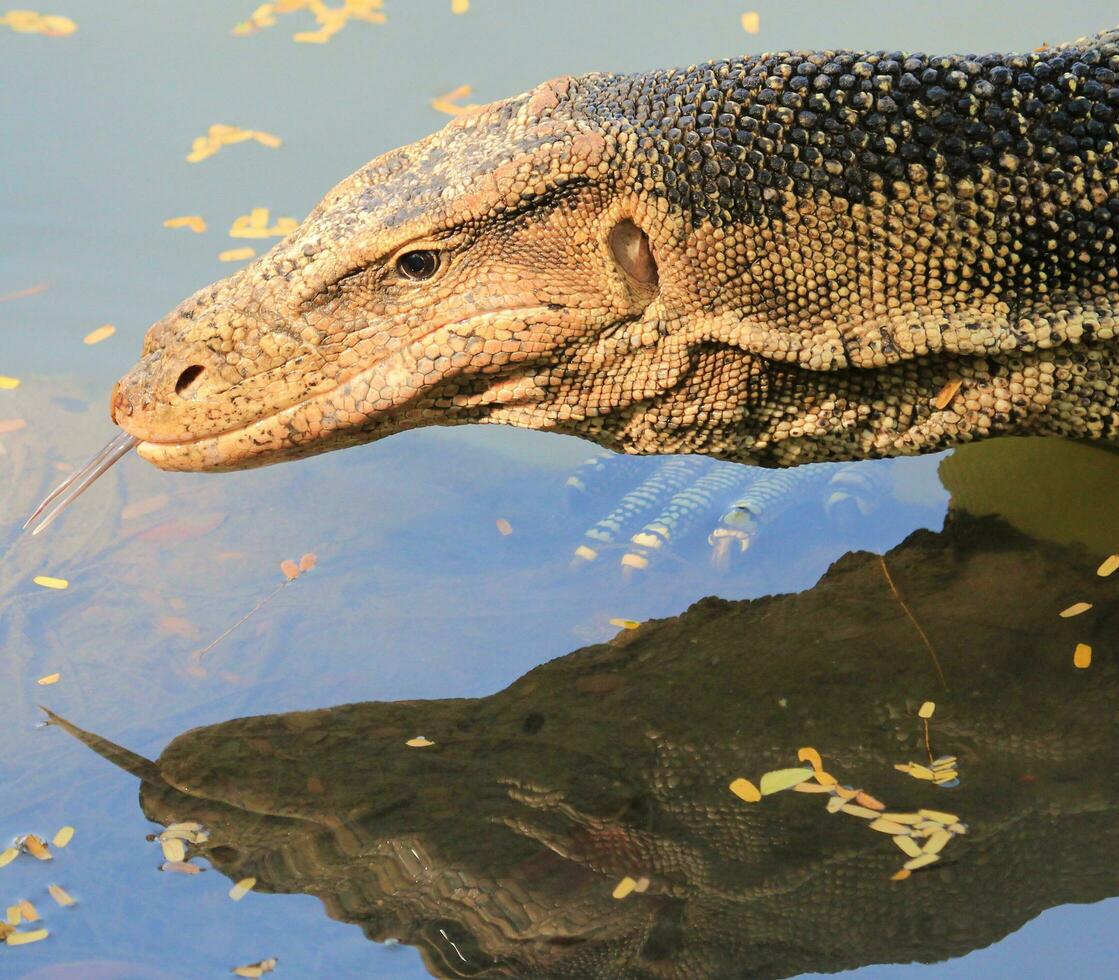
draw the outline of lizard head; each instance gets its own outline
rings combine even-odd
[[[381,156],[336,186],[291,236],[241,271],[196,293],[149,330],[140,360],[115,388],[110,408],[114,421],[139,441],[139,454],[164,469],[213,470],[248,467],[355,445],[420,425],[495,422],[562,430],[576,419],[584,426],[634,400],[641,352],[656,341],[657,266],[648,230],[657,212],[614,179],[626,138],[606,135],[579,115],[569,94],[575,83],[563,77],[522,96],[475,110],[426,139]]]

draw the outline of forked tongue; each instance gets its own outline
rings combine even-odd
[[[64,510],[120,459],[133,449],[141,440],[121,430],[104,448],[94,455],[80,468],[68,476],[44,498],[24,525],[24,530],[33,525],[32,536],[37,535],[52,523],[59,514]],[[36,523],[41,514],[60,497],[57,503]]]

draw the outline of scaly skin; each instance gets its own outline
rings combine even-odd
[[[854,52],[782,53],[638,75],[564,77],[455,121],[435,135],[380,157],[337,186],[290,237],[253,264],[187,300],[147,334],[142,359],[113,393],[113,418],[142,441],[139,453],[165,469],[231,469],[342,448],[422,425],[494,422],[572,433],[629,453],[695,452],[764,465],[921,453],[995,434],[1050,434],[1109,440],[1119,438],[1117,350],[1119,190],[1119,30],[1031,54],[945,57]],[[417,282],[399,270],[401,256],[426,249],[439,255],[435,275]]]

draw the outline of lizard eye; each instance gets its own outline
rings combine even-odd
[[[399,257],[396,263],[396,269],[402,277],[411,280],[425,280],[431,278],[439,268],[440,262],[439,253],[431,250],[414,250],[406,253]]]

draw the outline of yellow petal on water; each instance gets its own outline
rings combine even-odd
[[[280,563],[280,569],[288,581],[290,581],[298,577],[300,573],[300,569],[296,563],[290,559],[286,559]]]
[[[57,884],[49,884],[48,891],[51,896],[58,905],[64,907],[76,905],[75,900],[67,891]]]
[[[895,844],[908,856],[912,858],[917,857],[922,853],[922,848],[912,837],[906,834],[900,834],[891,837]]]
[[[11,390],[17,388],[21,383],[20,379],[13,377],[0,375],[0,390]]]
[[[33,580],[35,584],[45,588],[60,590],[68,589],[69,581],[66,579],[47,576],[36,576]]]
[[[232,973],[237,976],[249,978],[260,978],[265,974],[273,971],[278,962],[277,958],[273,957],[261,961],[257,963],[233,968]]]
[[[120,516],[122,520],[132,520],[159,511],[170,503],[170,496],[166,493],[156,494],[126,505],[121,511]]]
[[[751,11],[741,14],[741,25],[744,31],[749,34],[757,34],[760,30],[760,14],[756,11]]]
[[[6,924],[13,926],[19,925],[22,921],[22,913],[18,904],[7,906],[6,911],[5,920]]]
[[[729,788],[732,793],[746,802],[754,803],[760,801],[762,794],[754,783],[743,777],[738,777],[729,784]]]
[[[928,809],[918,809],[918,815],[923,818],[944,825],[954,824],[960,820],[958,816],[950,813]]]
[[[275,135],[267,132],[259,131],[252,131],[252,137],[255,141],[264,146],[270,148],[279,148],[282,144],[282,139]]]
[[[764,774],[759,781],[759,789],[762,796],[770,795],[790,788],[814,775],[813,769],[797,768],[786,769],[771,771]]]
[[[871,809],[854,804],[846,803],[841,807],[841,811],[853,816],[874,820],[878,817],[878,813]]]
[[[0,852],[0,868],[2,868],[13,861],[20,853],[19,849],[13,847],[9,847]]]
[[[942,756],[934,760],[932,764],[933,771],[953,767],[957,761],[957,757],[953,756]]]
[[[1081,614],[1093,608],[1093,604],[1086,602],[1076,602],[1063,610],[1058,614],[1062,618],[1070,618]]]
[[[40,26],[39,33],[48,36],[66,36],[77,31],[77,24],[70,18],[58,15],[43,15],[40,19]]]
[[[43,861],[48,861],[52,860],[52,856],[45,842],[36,835],[30,834],[23,838],[23,848],[30,854],[37,859]]]
[[[60,673],[57,672],[41,677],[37,681],[38,686],[49,686],[57,683],[60,679]]]
[[[162,851],[166,861],[173,863],[183,862],[186,856],[186,847],[184,842],[178,838],[172,838],[160,841]]]
[[[838,813],[846,804],[844,798],[840,796],[832,796],[828,801],[826,805],[826,809],[828,813]]]
[[[204,869],[198,866],[188,862],[167,862],[160,866],[160,870],[167,872],[180,873],[190,875],[200,874]]]
[[[924,719],[928,719],[933,716],[935,709],[935,703],[931,701],[925,701],[920,707],[918,713],[918,717]]]
[[[1092,653],[1092,649],[1090,645],[1082,643],[1078,643],[1074,651],[1073,663],[1076,668],[1085,669],[1091,665]]]
[[[834,787],[838,785],[838,781],[835,777],[823,770],[819,770],[814,773],[814,777],[817,783],[826,788]]]
[[[626,876],[617,884],[613,890],[612,895],[613,899],[623,899],[634,891],[637,883],[632,877]]]
[[[1113,554],[1106,558],[1097,570],[1097,575],[1101,577],[1108,577],[1119,569],[1119,554]],[[3,387],[2,383],[3,379],[0,377],[0,387]]]
[[[830,788],[813,781],[807,781],[799,783],[793,787],[794,791],[809,793],[830,793]]]
[[[477,104],[469,104],[463,105],[457,104],[457,100],[469,97],[472,92],[472,87],[468,84],[464,84],[453,90],[432,100],[430,104],[432,108],[449,115],[462,115],[477,108]]]
[[[881,817],[877,817],[868,825],[870,829],[895,836],[908,834],[909,828],[905,825],[888,820]]]
[[[13,418],[11,419],[0,419],[0,435],[18,431],[26,427],[26,420],[21,418]]]
[[[836,784],[831,786],[831,790],[840,798],[846,801],[855,799],[860,791]]]
[[[5,939],[6,944],[10,946],[15,946],[28,944],[40,941],[48,937],[50,932],[46,929],[38,929],[25,932],[14,931],[8,934]]]
[[[163,226],[170,229],[187,228],[196,233],[202,233],[206,231],[206,224],[204,219],[198,215],[187,215],[168,219],[163,222]]]
[[[513,529],[509,521],[503,518],[496,519],[496,527],[503,536],[507,536],[513,533]]]
[[[243,247],[234,249],[224,250],[218,254],[218,259],[224,262],[228,262],[246,260],[252,258],[256,255],[255,249],[251,247]]]
[[[469,10],[469,0],[451,0],[451,13],[458,15],[467,13]]]
[[[645,892],[648,888],[651,882],[647,877],[639,877],[636,881],[634,887],[634,891],[640,894]]]
[[[640,622],[634,620],[619,618],[613,618],[609,620],[609,624],[619,628],[629,630],[635,630],[640,626]]]
[[[24,922],[32,922],[39,921],[40,917],[36,908],[28,899],[21,899],[18,904]]]
[[[315,568],[317,563],[317,557],[315,553],[305,553],[300,558],[298,566],[300,572],[304,572],[309,571]]]
[[[939,785],[952,781],[958,778],[958,772],[952,768],[935,769],[933,782]]]
[[[252,890],[256,883],[256,877],[250,877],[239,880],[229,891],[229,897],[234,901],[240,901],[248,892]]]
[[[890,880],[897,881],[906,880],[911,874],[911,870],[903,868],[891,875]]]
[[[911,871],[932,864],[939,860],[939,854],[923,853],[919,856],[912,859],[904,863],[903,868]]]
[[[909,763],[905,766],[894,766],[898,769],[917,779],[931,781],[935,778],[932,770],[924,766],[914,763]]]
[[[856,795],[855,800],[860,805],[876,811],[885,811],[885,805],[864,791],[860,790]]]
[[[962,385],[962,380],[958,379],[954,379],[946,383],[934,399],[934,405],[937,410],[943,410],[949,406],[959,391]]]
[[[434,745],[435,743],[423,736],[417,736],[407,741],[405,744],[410,747],[428,747]]]
[[[891,820],[898,823],[912,825],[919,823],[923,819],[918,813],[904,813],[884,812],[879,815],[883,819]]]
[[[113,335],[116,331],[115,325],[110,324],[105,324],[88,333],[82,340],[87,345],[94,345],[107,339]]]
[[[933,832],[928,838],[922,849],[925,854],[939,854],[940,852],[952,838],[953,834],[946,829],[941,829]]]
[[[798,749],[798,754],[797,756],[799,761],[808,762],[812,767],[815,773],[822,771],[822,759],[818,751],[811,747],[803,747]]]

